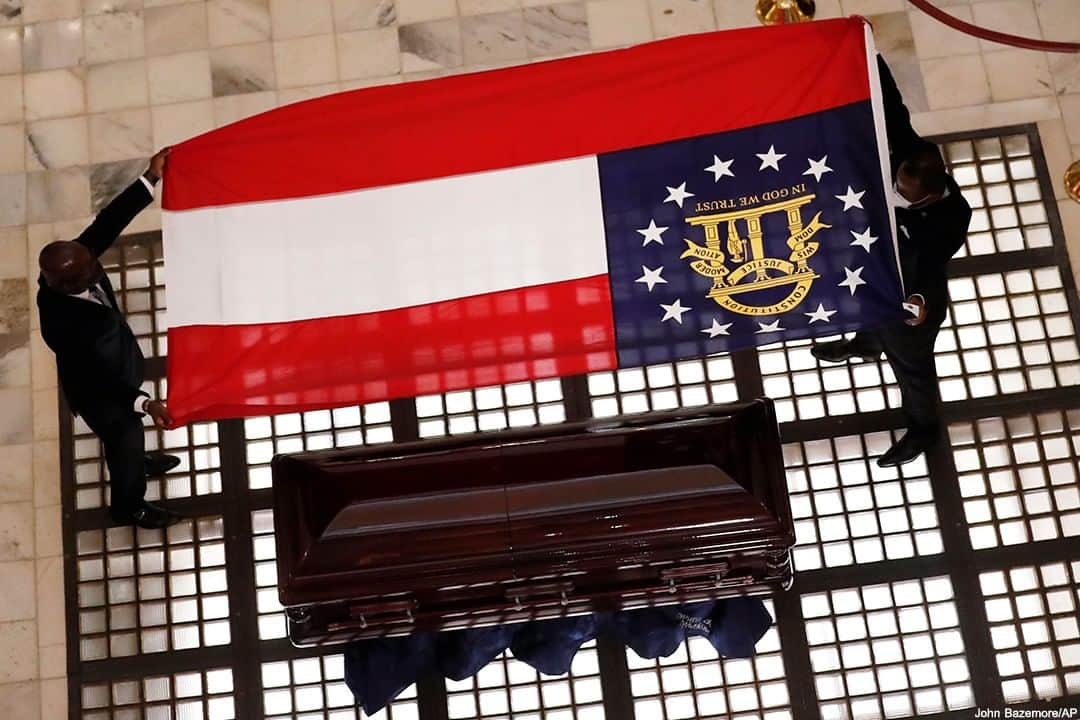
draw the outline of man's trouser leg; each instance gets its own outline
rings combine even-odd
[[[883,352],[883,343],[876,332],[863,330],[858,332],[848,341],[848,345],[851,351],[861,355],[870,356]]]
[[[901,390],[903,410],[907,418],[909,428],[918,431],[935,431],[939,422],[938,411],[939,386],[934,353],[934,345],[941,325],[941,321],[932,323],[928,322],[918,326],[910,326],[903,323],[891,324],[878,329],[877,334]]]
[[[130,411],[126,413],[117,413],[115,419],[105,420],[96,416],[84,415],[84,420],[100,439],[104,447],[106,464],[109,470],[110,491],[111,495],[110,512],[115,522],[129,522],[133,512],[142,506],[146,490],[145,461],[144,457],[145,447],[144,429],[140,418]]]

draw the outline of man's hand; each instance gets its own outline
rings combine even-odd
[[[173,423],[173,419],[165,403],[157,400],[148,400],[144,405],[144,410],[153,420],[155,425],[160,429],[164,429]]]
[[[161,178],[163,174],[167,157],[171,149],[170,147],[164,147],[151,158],[147,174],[154,183]]]
[[[915,294],[910,296],[906,299],[905,304],[915,306],[918,310],[918,314],[913,317],[906,319],[905,323],[911,326],[917,326],[921,324],[925,321],[927,313],[925,301],[922,295]]]

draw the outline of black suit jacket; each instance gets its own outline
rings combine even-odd
[[[135,415],[134,402],[139,395],[146,395],[139,389],[144,379],[143,356],[135,337],[120,310],[55,291],[39,275],[37,299],[43,338],[56,355],[61,385],[72,410],[102,424]],[[107,250],[136,215],[151,203],[153,197],[138,179],[109,203],[75,241],[85,245],[96,258]],[[117,306],[113,289],[107,276],[100,282],[110,301]]]
[[[922,209],[897,209],[897,227],[901,268],[907,294],[922,294],[927,302],[927,322],[940,323],[944,318],[948,301],[947,282],[947,263],[966,241],[968,227],[972,214],[971,208],[953,179],[949,177],[947,181],[948,195],[943,199]]]
[[[922,294],[927,305],[927,322],[939,324],[944,320],[948,300],[946,267],[948,262],[965,242],[972,211],[952,177],[947,180],[948,197],[923,209],[914,210],[898,208],[896,212],[899,252],[906,294]],[[901,162],[917,144],[924,142],[911,125],[910,115],[888,66],[879,54],[877,60],[881,85],[891,168],[894,177]]]

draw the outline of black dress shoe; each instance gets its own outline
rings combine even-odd
[[[937,440],[937,432],[929,430],[909,430],[877,460],[877,465],[884,468],[889,467],[896,467],[913,461],[935,444]]]
[[[132,515],[131,523],[140,528],[147,529],[162,529],[175,524],[183,519],[183,517],[166,509],[159,507],[149,503],[144,503],[143,506],[136,510]]]
[[[169,471],[180,465],[180,457],[159,452],[150,452],[144,454],[145,475],[148,477],[158,477],[163,476]]]
[[[835,363],[845,362],[853,358],[859,358],[863,360],[874,360],[880,357],[880,351],[872,351],[854,346],[849,340],[837,340],[813,345],[810,350],[812,356],[821,361]]]

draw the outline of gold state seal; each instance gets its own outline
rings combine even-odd
[[[783,314],[795,308],[806,298],[815,279],[820,277],[807,262],[818,251],[819,243],[811,240],[819,231],[832,227],[820,221],[821,211],[804,228],[801,209],[815,199],[814,193],[751,208],[686,218],[687,225],[704,227],[705,247],[686,239],[687,248],[679,259],[691,259],[690,266],[697,273],[711,279],[713,284],[707,295],[727,310],[744,315],[759,316]],[[765,255],[761,218],[773,212],[786,212],[789,236],[786,242],[791,252],[786,258]],[[749,305],[736,298],[744,293],[791,285],[791,291],[782,300],[767,306]],[[720,227],[726,225],[726,248],[722,244]],[[741,237],[738,224],[745,222],[747,237]]]

